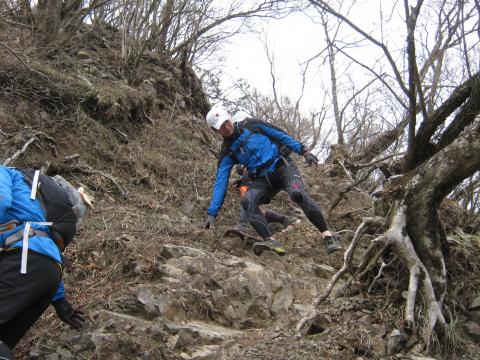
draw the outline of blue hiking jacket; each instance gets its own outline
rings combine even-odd
[[[228,185],[231,170],[234,165],[238,163],[245,166],[249,174],[255,174],[255,176],[264,176],[272,173],[275,169],[277,163],[280,159],[281,155],[277,144],[283,145],[292,151],[298,154],[303,154],[306,148],[299,142],[280,129],[263,121],[254,119],[247,119],[234,124],[234,133],[231,138],[225,139],[222,144],[222,149],[219,156],[215,183],[211,201],[208,211],[209,215],[217,216],[218,213],[223,203]]]
[[[35,222],[46,222],[46,217],[45,212],[39,200],[34,200],[30,199],[31,187],[24,179],[24,174],[17,170],[0,165],[0,225],[15,220],[21,223],[12,230],[0,234],[0,248],[3,248],[7,237],[24,229],[24,223],[28,221]],[[34,235],[29,238],[29,250],[48,256],[58,263],[62,265],[62,259],[60,250],[54,241],[48,237]],[[65,291],[63,282],[62,280],[52,301],[55,301],[65,297]],[[42,230],[50,234],[50,228],[47,226],[32,224],[30,228]],[[11,245],[10,248],[22,248],[22,238],[20,240]]]

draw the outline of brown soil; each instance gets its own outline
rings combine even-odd
[[[271,267],[278,266],[320,291],[329,279],[311,273],[308,264],[325,264],[337,269],[343,264],[341,254],[325,256],[316,230],[305,220],[292,231],[277,235],[291,253],[283,259],[257,258],[248,250],[226,249],[220,240],[223,230],[237,222],[239,201],[234,191],[230,191],[214,231],[207,231],[202,228],[213,184],[219,139],[207,129],[202,117],[208,105],[198,83],[189,73],[189,82],[176,65],[151,56],[146,58],[139,74],[144,78],[134,88],[123,81],[116,49],[102,47],[99,39],[91,38],[75,48],[41,57],[32,57],[25,68],[11,53],[2,52],[0,58],[0,151],[3,160],[8,159],[30,139],[35,139],[21,156],[9,165],[44,167],[48,173],[59,173],[76,184],[85,186],[95,197],[95,207],[73,245],[65,251],[68,262],[64,275],[69,299],[89,314],[101,309],[134,314],[136,288],[156,280],[161,244],[187,245],[217,254],[233,254],[249,258]],[[299,339],[295,337],[295,327],[300,315],[294,309],[286,315],[271,319],[263,328],[249,329],[238,343],[238,348],[231,358],[256,359],[333,359],[386,358],[381,349],[391,330],[398,325],[402,310],[401,292],[386,299],[384,287],[370,294],[360,285],[345,297],[322,304],[323,321],[314,333]],[[448,264],[452,293],[450,305],[458,309],[459,321],[463,319],[462,312],[479,292],[480,240],[453,242]],[[136,338],[125,339],[128,350],[112,349],[105,353],[71,351],[74,357],[88,359],[131,358],[177,358],[181,354],[166,347],[163,340],[141,332]],[[27,358],[33,348],[54,354],[63,345],[66,328],[49,309],[16,349],[19,358]],[[348,195],[333,211],[329,220],[333,230],[348,230],[341,233],[342,243],[347,246],[357,225],[371,212],[372,201],[366,194],[356,192]],[[332,165],[311,169],[298,162],[310,193],[327,210],[346,180],[333,176]],[[472,358],[480,349],[479,345],[459,330],[456,342],[464,347],[455,354]],[[283,193],[270,206],[290,214],[299,214]],[[448,229],[454,231],[460,222],[454,222],[456,208],[450,206]],[[92,58],[79,59],[78,50],[88,50]],[[295,304],[309,304],[312,298],[297,298]],[[412,358],[405,353],[391,358]],[[368,239],[360,247],[366,248]]]

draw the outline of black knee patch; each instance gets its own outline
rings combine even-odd
[[[304,198],[304,196],[303,192],[299,191],[292,191],[291,193],[291,197],[293,200],[294,201],[298,203],[302,202]]]

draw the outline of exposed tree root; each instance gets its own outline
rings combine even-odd
[[[367,228],[373,224],[382,226],[384,219],[379,217],[366,218],[359,227],[358,227],[350,244],[344,255],[344,262],[342,267],[330,280],[324,293],[313,300],[313,312],[301,319],[297,327],[297,332],[304,333],[303,329],[307,323],[311,324],[318,314],[317,315],[316,309],[321,302],[328,298],[335,285],[340,278],[351,269],[350,263],[361,236],[367,229]]]
[[[361,278],[375,266],[380,258],[388,247],[389,245],[384,243],[382,244],[378,242],[372,242],[368,249],[365,252],[363,256],[362,261],[357,270],[355,275],[357,278]]]
[[[388,268],[388,267],[398,259],[398,256],[395,256],[392,260],[387,263],[383,262],[382,263],[378,272],[374,279],[369,287],[368,291],[369,293],[372,291],[373,287],[383,274],[384,269]]]
[[[424,327],[422,336],[425,344],[428,346],[431,342],[434,329],[437,322],[441,325],[445,326],[445,320],[441,310],[442,304],[437,300],[432,283],[429,272],[424,265],[418,256],[408,235],[406,229],[406,211],[405,207],[400,207],[393,219],[392,224],[386,234],[388,240],[394,248],[396,252],[407,267],[410,274],[404,318],[408,325],[413,328],[415,327],[415,302],[419,285],[421,289],[426,312],[426,323]]]
[[[445,320],[441,310],[442,304],[436,297],[429,272],[418,256],[406,231],[406,208],[402,205],[396,211],[389,229],[373,240],[372,244],[365,253],[360,267],[356,273],[364,274],[366,269],[370,268],[371,260],[366,258],[373,256],[376,263],[381,255],[388,246],[392,247],[396,255],[392,261],[382,265],[370,288],[380,277],[384,268],[390,265],[397,257],[402,261],[409,271],[409,280],[404,317],[407,324],[411,329],[415,329],[415,306],[418,290],[420,289],[425,308],[426,322],[422,332],[423,341],[428,346],[431,342],[436,324],[445,326]],[[329,297],[336,283],[350,268],[350,263],[362,234],[366,231],[368,226],[381,224],[383,218],[368,218],[359,226],[349,247],[344,254],[344,263],[341,269],[332,277],[323,293],[314,299],[312,312],[301,319],[297,325],[297,332],[301,335],[308,333],[310,327],[318,316],[317,306]],[[370,249],[377,249],[380,244],[381,248],[375,252]],[[437,330],[443,331],[441,327]]]

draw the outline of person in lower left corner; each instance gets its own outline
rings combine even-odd
[[[71,243],[80,223],[86,214],[87,208],[92,206],[91,199],[82,188],[76,189],[60,176],[51,177],[42,175],[37,171],[11,168],[0,165],[0,341],[1,347],[13,349],[25,334],[34,324],[51,303],[59,318],[73,328],[80,329],[85,321],[82,312],[76,309],[67,301],[62,276],[62,253],[66,246]]]

